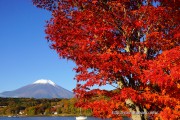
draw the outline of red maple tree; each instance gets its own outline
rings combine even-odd
[[[63,58],[74,61],[78,65],[74,69],[77,73],[75,78],[78,82],[76,87],[74,90],[79,100],[77,105],[83,108],[87,109],[91,108],[95,116],[106,118],[120,119],[124,116],[128,116],[138,120],[151,119],[174,120],[176,119],[180,119],[180,41],[180,17],[179,0],[33,0],[33,3],[38,7],[52,11],[52,17],[47,24],[46,30],[47,38],[51,43],[52,48],[56,50],[60,57]],[[114,86],[114,90],[91,89],[94,86],[103,86],[108,84]]]

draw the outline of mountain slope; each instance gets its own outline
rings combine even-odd
[[[8,91],[1,93],[1,96],[4,97],[4,96],[9,97],[17,97],[34,98],[71,98],[73,97],[73,93],[57,85],[51,81],[49,80],[39,80],[35,82],[34,83],[20,88],[13,91]]]

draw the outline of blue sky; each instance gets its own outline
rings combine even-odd
[[[45,21],[50,19],[51,15],[48,11],[36,8],[37,7],[33,6],[31,0],[0,0],[0,16],[1,14],[0,23],[0,82],[0,93],[4,91],[14,90],[25,85],[30,84],[34,82],[39,79],[49,79],[61,86],[71,91],[76,85],[76,81],[74,80],[75,72],[72,70],[75,65],[73,62],[61,59],[60,59],[55,51],[49,48],[49,44],[45,39],[45,35],[44,31],[45,27]],[[106,86],[105,89],[112,89]]]
[[[60,59],[54,50],[50,49],[48,43],[45,39],[45,35],[44,31],[45,27],[45,20],[48,20],[51,16],[49,12],[45,10],[39,9],[32,5],[31,0],[0,0],[0,16],[1,14],[0,23],[0,82],[0,92],[9,90],[13,90],[25,85],[32,83],[39,79],[49,79],[53,81],[59,85],[64,87],[69,90],[71,90],[75,87],[76,81],[74,80],[75,72],[72,71],[72,69],[75,65],[70,61]]]

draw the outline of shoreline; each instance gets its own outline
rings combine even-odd
[[[0,115],[0,117],[76,117],[80,115],[78,114],[61,114],[57,115]],[[94,116],[86,115],[88,117],[92,117]]]

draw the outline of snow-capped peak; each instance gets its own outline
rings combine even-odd
[[[56,84],[50,80],[42,79],[36,81],[32,84],[50,84],[54,86],[56,86]]]

